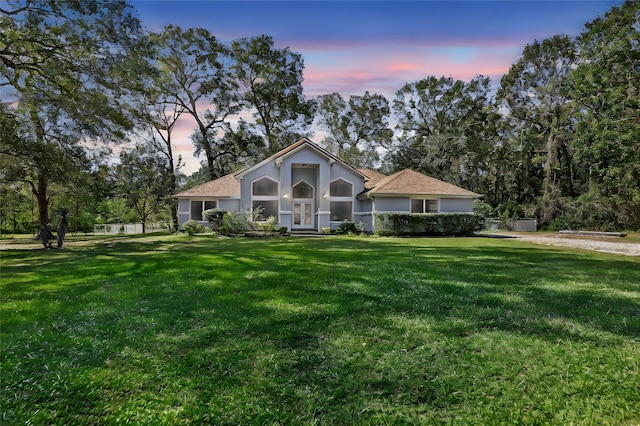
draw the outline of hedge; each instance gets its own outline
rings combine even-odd
[[[438,236],[449,235],[471,235],[475,232],[483,229],[484,223],[484,217],[473,214],[422,214],[400,213],[386,213],[382,214],[376,214],[376,232],[382,235],[411,236],[438,235]]]

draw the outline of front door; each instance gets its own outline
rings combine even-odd
[[[306,202],[293,202],[293,223],[292,228],[297,229],[313,229],[314,227],[313,204],[311,200]]]

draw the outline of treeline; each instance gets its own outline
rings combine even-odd
[[[560,36],[530,43],[494,91],[488,78],[479,75],[470,81],[431,76],[400,87],[392,100],[369,92],[346,99],[336,92],[308,100],[302,90],[304,63],[301,54],[275,46],[272,37],[264,36],[222,42],[206,30],[168,26],[159,33],[145,32],[130,5],[120,1],[57,2],[53,0],[10,0],[0,7],[0,197],[0,227],[4,230],[27,230],[35,224],[45,225],[58,207],[71,211],[70,227],[91,229],[94,222],[165,220],[177,226],[176,204],[169,196],[184,187],[215,178],[254,163],[318,128],[326,135],[321,144],[351,164],[391,172],[407,167],[484,194],[482,212],[501,217],[536,216],[549,228],[640,229],[640,2],[629,1],[587,24],[578,39]],[[181,173],[182,160],[173,154],[175,128],[187,116],[196,124],[191,137],[197,155],[203,159],[201,170],[188,178]],[[119,161],[110,161],[115,151]]]

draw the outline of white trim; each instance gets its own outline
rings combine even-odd
[[[293,209],[291,226],[292,230],[295,229],[316,229],[316,221],[317,223],[316,214],[314,213],[315,207],[315,200],[307,198],[298,198],[291,202]],[[299,204],[300,214],[300,222],[302,223],[296,224],[295,221],[296,220],[295,213],[295,206]],[[309,206],[309,216],[310,224],[303,223],[307,217],[306,212],[303,208],[303,206]]]

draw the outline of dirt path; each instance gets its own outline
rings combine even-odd
[[[505,237],[515,238],[539,244],[574,248],[634,256],[640,256],[640,243],[630,242],[626,242],[619,238],[571,235],[557,234],[513,233],[499,234]]]

